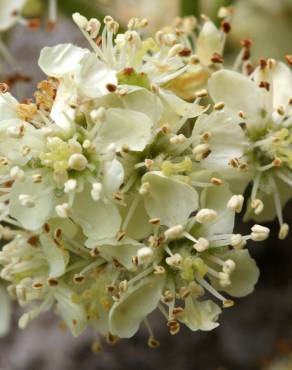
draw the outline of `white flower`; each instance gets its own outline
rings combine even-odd
[[[251,195],[251,206],[255,211],[257,220],[270,220],[276,213],[281,227],[283,223],[282,208],[291,196],[291,178],[290,173],[292,168],[291,155],[291,118],[292,74],[288,67],[282,63],[270,59],[255,69],[253,74],[249,77],[234,71],[223,70],[215,73],[209,80],[209,93],[214,101],[224,101],[226,110],[235,124],[238,120],[238,115],[246,126],[245,135],[249,142],[242,158],[238,163],[239,170],[243,164],[253,179],[253,187]],[[260,209],[254,205],[259,198],[262,202]]]

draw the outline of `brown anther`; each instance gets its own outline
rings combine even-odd
[[[262,70],[266,68],[267,66],[267,61],[264,59],[260,59],[259,61],[259,65]]]
[[[119,291],[120,293],[124,293],[127,292],[128,288],[128,281],[126,280],[124,280],[120,282],[119,285]]]
[[[27,241],[28,244],[33,247],[37,247],[38,246],[39,238],[37,235],[32,235]]]
[[[173,301],[174,299],[174,297],[171,291],[167,290],[163,293],[163,302],[165,303],[169,303]]]
[[[277,111],[278,114],[282,116],[286,115],[285,114],[285,110],[284,107],[280,106],[279,106],[276,111]]]
[[[172,313],[174,316],[178,316],[182,314],[184,312],[184,308],[180,307],[175,307],[174,309],[173,307]]]
[[[222,56],[218,53],[214,53],[211,58],[211,62],[214,63],[220,63],[220,64],[224,63],[224,60]]]
[[[113,194],[114,198],[115,199],[119,201],[122,201],[124,198],[124,194],[121,192],[116,192]]]
[[[82,284],[84,282],[85,278],[83,275],[79,274],[75,274],[73,278],[73,282],[76,284]]]
[[[111,93],[115,92],[117,90],[117,86],[113,84],[107,84],[106,86],[107,90]]]
[[[3,82],[4,83],[0,83],[0,93],[6,93],[9,89],[9,85]]]
[[[229,165],[233,167],[234,168],[238,168],[239,166],[239,160],[236,158],[234,158],[229,161]]]
[[[49,20],[47,23],[46,28],[47,31],[50,32],[54,31],[56,28],[56,22],[54,21]]]
[[[244,67],[246,71],[246,73],[248,76],[252,74],[254,70],[254,68],[252,64],[248,63],[246,63]]]
[[[288,55],[287,56],[286,54],[285,59],[288,63],[288,64],[292,65],[292,54]]]
[[[223,181],[221,179],[214,177],[212,177],[210,181],[212,184],[218,186],[223,184]]]
[[[3,157],[0,157],[0,165],[6,166],[7,164],[8,166],[8,162],[7,158]]]
[[[245,48],[243,52],[242,59],[244,61],[245,61],[249,60],[250,56],[250,49],[246,48]]]
[[[270,83],[266,81],[262,81],[259,83],[259,87],[261,88],[265,88],[268,92],[270,89]]]
[[[117,343],[119,339],[118,337],[110,333],[108,333],[106,339],[106,340],[109,345],[113,345]]]
[[[41,289],[42,289],[44,285],[42,284],[44,283],[36,282],[32,284],[32,288],[34,289],[38,289],[36,290]]]
[[[159,347],[160,346],[160,342],[156,339],[154,337],[150,336],[148,340],[148,345],[149,347],[154,349]]]
[[[170,328],[170,334],[172,335],[176,335],[180,330],[180,325],[177,321],[175,325],[171,325]]]
[[[34,174],[33,176],[32,174],[32,179],[34,183],[38,183],[42,182],[42,175],[40,174]]]
[[[244,39],[240,41],[241,46],[244,48],[248,49],[250,48],[252,44],[252,40],[250,39]]]
[[[126,67],[128,68],[124,68],[122,72],[123,74],[127,76],[128,76],[135,72],[134,68],[130,67]]]
[[[74,319],[73,318],[72,323],[75,327],[77,325],[77,321],[78,320]]]
[[[229,22],[225,20],[221,21],[221,28],[223,32],[227,34],[228,33],[231,31],[231,26]]]
[[[292,105],[292,97],[291,99],[290,97],[289,102],[289,103],[287,104]]]
[[[239,117],[243,119],[246,119],[247,117],[245,112],[243,111],[239,111],[238,114]]]
[[[179,291],[179,297],[184,300],[185,299],[189,296],[191,292],[189,288],[187,287],[181,287]]]
[[[160,129],[163,134],[169,134],[171,131],[170,126],[168,124],[164,124]]]
[[[128,145],[127,144],[123,144],[121,150],[122,148],[122,152],[125,153],[129,153],[130,151],[130,149]]]
[[[29,19],[28,22],[28,27],[30,31],[34,31],[39,29],[40,27],[40,19],[36,18],[32,18],[34,19]]]
[[[61,239],[62,237],[62,233],[63,235],[62,229],[59,228],[55,230],[54,235],[56,239]]]
[[[100,251],[98,247],[93,248],[90,252],[90,255],[93,257],[95,257],[99,255],[100,253]]]
[[[208,142],[210,140],[211,136],[211,132],[204,132],[204,133],[200,135],[200,139],[205,142]]]
[[[239,170],[243,172],[247,170],[248,169],[248,165],[245,163],[241,163],[239,166]]]
[[[154,268],[154,274],[159,275],[159,274],[163,274],[165,273],[165,269],[164,267],[160,265],[156,265]]]
[[[58,280],[55,278],[50,277],[50,278],[47,279],[47,282],[49,286],[54,287],[52,286],[57,286],[58,284]]]
[[[269,69],[272,69],[277,63],[275,59],[271,58],[270,57],[267,61],[267,65]]]
[[[134,266],[138,266],[139,262],[138,257],[137,256],[133,256],[132,259],[132,263]]]
[[[109,293],[113,293],[115,291],[116,287],[114,285],[110,284],[109,285],[105,285],[107,286],[105,287],[107,292]]]
[[[149,223],[155,225],[159,225],[160,223],[160,218],[151,218],[150,220],[149,218]]]
[[[113,261],[113,265],[117,268],[123,267],[122,266],[122,265],[117,259],[113,258],[112,263]]]
[[[91,351],[95,354],[99,354],[102,350],[102,346],[100,342],[98,341],[94,341],[91,345]]]
[[[217,110],[222,110],[223,109],[225,105],[224,102],[219,102],[215,104],[214,105],[214,109]]]
[[[45,223],[43,226],[43,230],[47,233],[51,232],[50,231],[50,227],[48,223]]]
[[[282,160],[279,158],[275,158],[272,162],[273,166],[276,167],[280,167],[282,164]]]
[[[177,54],[182,57],[187,57],[191,55],[192,50],[189,48],[184,48]]]
[[[121,231],[118,232],[116,237],[118,242],[119,241],[120,241],[125,237],[126,233],[126,232],[121,230]]]

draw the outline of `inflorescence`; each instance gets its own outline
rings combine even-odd
[[[282,208],[292,194],[292,116],[292,76],[288,65],[271,59],[261,61],[255,68],[250,61],[250,40],[244,40],[233,70],[224,67],[223,49],[230,26],[228,9],[221,9],[222,22],[219,29],[205,16],[200,25],[194,17],[176,19],[173,25],[158,31],[154,38],[143,37],[147,19],[130,19],[126,33],[118,33],[119,24],[108,15],[104,20],[104,26],[96,19],[88,19],[77,13],[72,18],[91,46],[90,50],[67,44],[43,48],[38,64],[49,78],[39,83],[34,99],[20,104],[8,91],[8,86],[1,83],[0,108],[1,233],[7,244],[0,253],[1,277],[8,282],[8,292],[22,306],[30,306],[18,321],[22,329],[42,312],[55,308],[75,337],[91,326],[109,341],[133,336],[143,321],[149,332],[149,346],[158,346],[147,316],[156,309],[160,311],[171,334],[179,333],[181,323],[193,330],[211,330],[217,326],[221,309],[231,307],[234,303],[230,297],[242,297],[252,292],[259,276],[258,268],[245,247],[249,240],[260,242],[269,237],[269,229],[259,224],[252,226],[249,235],[234,233],[234,216],[246,210],[246,218],[254,218],[260,222],[277,216],[280,224],[279,239],[285,238],[289,230],[288,224],[283,221]],[[252,189],[248,197],[245,191],[250,184]]]

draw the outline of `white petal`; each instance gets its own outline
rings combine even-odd
[[[130,338],[136,333],[142,320],[156,308],[161,297],[165,278],[161,275],[157,275],[143,280],[133,287],[129,287],[129,289],[122,297],[120,301],[115,303],[111,309],[109,318],[110,322],[110,330],[112,334],[117,335],[122,338]]]
[[[201,302],[194,299],[189,296],[186,300],[184,311],[179,319],[187,326],[193,331],[201,330],[204,331],[209,331],[219,326],[219,325],[216,321],[219,315],[223,311],[221,311],[220,307],[210,300],[203,301]]]
[[[63,76],[69,73],[73,73],[84,55],[89,53],[87,49],[80,48],[71,44],[61,44],[51,47],[46,47],[42,49],[38,63],[43,72],[49,76],[58,78]]]
[[[16,111],[16,106],[18,105],[18,101],[9,93],[3,93],[5,94],[0,94],[0,121],[9,119],[18,118],[19,118]]]
[[[80,67],[75,76],[76,82],[81,92],[86,96],[92,98],[96,98],[100,97],[109,93],[106,87],[107,84],[117,85],[116,71],[110,68],[105,64],[98,59],[95,54],[91,53],[85,56],[81,62]]]
[[[197,39],[196,46],[196,52],[202,64],[208,65],[212,62],[210,60],[213,54],[216,53],[222,54],[222,49],[223,45],[222,38],[222,34],[217,28],[212,21],[206,21],[203,26],[201,30]]]
[[[75,117],[75,110],[70,105],[75,103],[77,98],[77,91],[72,79],[70,76],[65,76],[62,80],[58,88],[55,100],[50,113],[50,116],[55,123],[63,130],[67,133],[72,130],[73,124]]]
[[[272,77],[273,105],[274,110],[280,106],[283,106],[284,108],[288,107],[290,101],[292,96],[292,76],[291,69],[282,62],[277,62],[276,66],[273,67],[271,77]]]
[[[69,254],[63,249],[56,245],[52,238],[44,234],[40,236],[42,248],[45,255],[50,268],[49,276],[55,278],[62,276],[66,272],[66,267],[69,261]]]
[[[149,222],[149,217],[145,209],[143,196],[140,196],[135,210],[126,228],[125,227],[126,235],[130,237],[137,240],[142,240],[150,235],[153,230],[152,226]],[[124,220],[128,212],[130,206],[135,200],[138,195],[132,196],[130,195],[125,197],[125,201],[128,207],[120,207],[120,214]]]
[[[213,209],[216,211],[217,215],[216,219],[212,222],[201,226],[200,232],[203,236],[207,237],[208,235],[221,234],[228,234],[233,232],[235,217],[235,213],[226,207],[227,203],[232,195],[227,184],[221,184],[223,185],[205,188],[201,194],[200,200],[200,204],[201,208]]]
[[[116,159],[113,160],[109,162],[105,162],[103,172],[103,186],[107,193],[112,195],[114,192],[118,191],[124,179],[124,170],[122,164]]]
[[[259,270],[254,259],[249,254],[248,250],[245,249],[241,250],[233,250],[225,253],[221,256],[219,256],[225,260],[230,259],[234,261],[236,265],[235,270],[230,274],[231,285],[225,288],[223,288],[218,285],[215,286],[219,289],[226,292],[232,296],[237,297],[243,297],[253,292],[255,284],[257,283],[259,276]]]
[[[144,196],[145,207],[148,214],[152,219],[158,217],[161,221],[161,225],[172,226],[180,224],[185,224],[190,214],[198,208],[198,195],[195,189],[188,185],[174,179],[163,176],[160,172],[149,172],[143,176],[142,181],[144,182],[148,182],[150,186],[149,193]]]
[[[31,230],[35,230],[41,227],[52,214],[54,205],[54,198],[52,186],[49,181],[45,178],[39,183],[34,183],[31,177],[27,176],[23,181],[19,180],[15,181],[12,187],[9,208],[10,215],[20,222],[25,229]],[[29,208],[21,205],[18,198],[21,194],[26,194],[32,197],[35,203],[35,207]]]
[[[127,86],[128,92],[123,98],[122,96],[122,101],[125,105],[127,109],[137,111],[146,114],[155,125],[160,120],[163,110],[163,106],[160,100],[157,96],[146,89],[137,87]]]
[[[7,334],[10,328],[11,314],[11,301],[6,290],[4,286],[0,285],[0,337],[1,337]]]
[[[102,257],[111,262],[114,258],[121,264],[129,271],[133,270],[135,267],[132,261],[132,257],[136,256],[138,250],[144,246],[143,244],[136,241],[132,239],[125,237],[122,241],[118,242],[117,240],[113,239],[111,243],[107,244],[106,241],[102,246],[98,246]]]
[[[117,233],[119,231],[121,220],[117,207],[111,203],[106,204],[101,201],[95,202],[92,198],[90,194],[90,190],[87,186],[82,193],[77,193],[73,205],[73,218],[76,222],[80,224],[84,231],[85,235],[95,240],[114,237]]]
[[[0,7],[1,8],[0,15],[0,31],[4,31],[13,26],[16,22],[17,16],[15,16],[15,12],[20,12],[23,7],[25,4],[26,0],[1,0]]]
[[[142,113],[134,111],[122,109],[113,108],[106,111],[106,117],[105,121],[100,128],[99,133],[98,141],[103,148],[104,148],[113,143],[116,145],[117,151],[120,151],[123,145],[127,145],[131,150],[138,151],[142,151],[149,142],[150,144],[152,123],[149,118],[149,117]]]
[[[87,317],[86,312],[83,306],[72,301],[73,291],[64,285],[63,286],[59,286],[54,289],[54,294],[55,298],[58,302],[57,307],[64,320],[74,336],[77,337],[83,332],[87,325]]]
[[[201,162],[202,167],[213,170],[219,171],[222,169],[230,169],[229,163],[231,159],[242,157],[246,149],[247,144],[245,135],[239,124],[239,119],[229,115],[226,111],[214,112],[209,115],[201,115],[196,122],[192,134],[195,140],[199,140],[202,133],[211,132],[211,137],[208,143],[211,151],[210,155]],[[231,168],[233,172],[237,171]]]
[[[198,116],[204,112],[205,108],[195,103],[189,103],[170,92],[165,90],[161,90],[160,94],[161,96],[166,102],[170,108],[172,110],[177,114],[180,116],[188,117],[189,118],[193,118]]]
[[[226,70],[222,70],[214,73],[211,77],[208,84],[208,88],[210,95],[215,102],[219,102],[224,101],[226,109],[230,109],[235,115],[240,111],[247,113],[248,120],[255,120],[260,118],[262,108],[264,107],[263,95],[257,85],[248,78],[237,72]]]

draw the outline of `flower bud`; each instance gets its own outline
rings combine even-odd
[[[81,171],[85,169],[88,163],[87,158],[82,154],[76,153],[71,155],[68,162],[70,168],[77,171]]]

